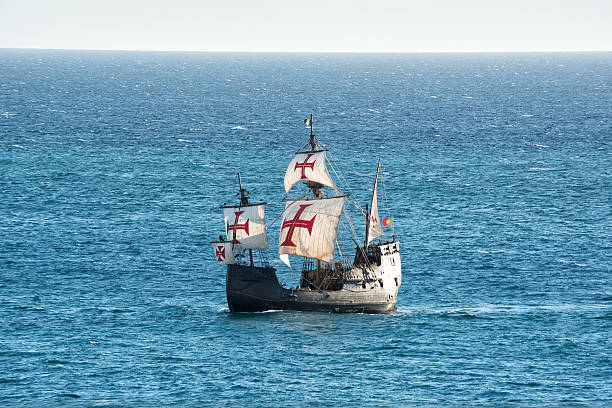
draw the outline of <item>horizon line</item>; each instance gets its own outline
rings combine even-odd
[[[0,50],[30,50],[53,51],[93,51],[116,52],[164,52],[187,53],[226,53],[275,54],[296,54],[300,53],[309,54],[462,54],[477,54],[524,53],[605,53],[612,52],[612,50],[593,49],[583,50],[561,50],[557,49],[539,50],[238,50],[219,50],[157,49],[99,48],[69,48],[51,47],[47,48],[37,47],[0,47]]]

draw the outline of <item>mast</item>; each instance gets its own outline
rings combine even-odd
[[[308,180],[307,185],[311,190],[314,198],[319,198],[323,197],[322,190],[323,185]],[[312,151],[317,150],[318,142],[314,133],[313,115],[311,112],[310,119],[310,136],[309,143]],[[317,259],[316,260],[315,282],[319,281],[321,277],[321,260]]]
[[[240,204],[243,205],[248,205],[248,198],[246,192],[246,191],[242,186],[240,174],[240,172],[237,173],[238,177],[240,196]],[[253,258],[252,249],[247,250],[249,251],[250,265],[252,266],[254,265]]]
[[[310,123],[309,121],[310,127],[310,138],[309,142],[312,151],[316,150],[317,146],[318,146],[318,142],[315,136],[313,128],[313,115],[311,112],[310,119]]]
[[[370,211],[373,207],[376,193],[377,181],[380,169],[380,166],[381,160],[379,156],[377,170],[375,178],[374,186],[369,208],[366,204],[366,221],[365,242],[365,246],[367,249],[369,241],[370,217],[371,219]]]
[[[240,195],[240,204],[243,205],[247,205],[248,203],[248,198],[246,194],[246,191],[242,186],[240,174],[240,172],[237,173],[238,178]]]
[[[369,236],[370,216],[369,211],[369,207],[367,203],[366,205],[366,209],[365,213],[366,217],[366,221],[365,228],[366,228],[365,233],[365,240],[364,247],[367,251]]]
[[[317,151],[320,147],[318,141],[314,132],[313,117],[313,113],[310,116],[310,138],[308,143],[311,147],[311,151]],[[320,198],[324,197],[322,190],[323,185],[319,183],[311,181],[307,181],[307,185],[311,190],[314,198]]]
[[[302,278],[319,287],[333,268],[331,264],[334,260],[334,249],[337,239],[337,235],[340,218],[347,196],[343,195],[333,195],[328,197],[323,190],[324,185],[339,192],[327,169],[326,149],[318,143],[314,130],[314,115],[311,114],[309,118],[304,120],[306,127],[310,127],[308,143],[297,152],[287,168],[284,179],[285,193],[289,194],[291,187],[300,182],[305,182],[310,197],[303,196],[298,199],[292,199],[286,198],[286,204],[279,236],[279,256],[296,255],[313,259],[305,262],[302,271]],[[329,269],[322,266],[325,262],[329,263]]]

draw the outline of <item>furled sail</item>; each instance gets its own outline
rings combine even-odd
[[[287,195],[293,185],[300,181],[312,181],[337,190],[337,188],[331,178],[326,166],[326,151],[317,151],[313,152],[307,152],[297,153],[289,165],[284,178],[284,183]]]
[[[233,243],[235,248],[244,249],[257,249],[255,248],[268,249],[268,244],[266,231],[265,210],[265,204],[256,204],[238,206],[222,206],[224,215],[226,232],[228,241]]]
[[[347,196],[338,196],[329,198],[304,200],[287,200],[279,240],[279,255],[288,254],[297,255],[319,259],[328,262],[332,262],[334,257],[334,249],[340,215],[343,209]]]
[[[216,241],[211,243],[215,252],[215,256],[219,264],[232,264],[236,263],[233,252],[233,243],[226,241]]]

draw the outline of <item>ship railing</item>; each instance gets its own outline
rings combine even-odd
[[[337,290],[341,288],[344,281],[346,273],[351,270],[352,264],[350,260],[345,258],[341,258],[337,261],[332,263],[322,263],[319,270],[317,272],[317,263],[315,259],[307,258],[303,261],[300,285],[302,287],[310,287],[311,289],[324,290]]]
[[[305,258],[302,265],[302,272],[305,272],[312,271],[316,270],[316,263],[313,259],[309,258]]]
[[[370,244],[366,247],[357,247],[356,250],[355,258],[353,262],[354,265],[381,265],[381,251],[379,246],[375,244]]]
[[[337,271],[341,273],[352,268],[352,262],[348,259],[343,257],[337,261],[333,263],[326,263],[323,265],[323,269],[332,270]],[[302,272],[307,272],[316,270],[317,268],[316,260],[309,258],[305,258],[302,265]]]

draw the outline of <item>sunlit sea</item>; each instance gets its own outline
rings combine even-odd
[[[0,49],[0,406],[376,406],[540,406],[603,407],[612,405],[612,269],[611,230],[612,53],[486,54],[261,54],[53,51]],[[225,298],[225,267],[217,264],[210,242],[224,232],[221,204],[236,202],[238,170],[252,200],[266,201],[269,224],[282,213],[284,168],[309,137],[303,121],[313,112],[316,133],[349,184],[351,197],[365,205],[371,192],[378,157],[382,158],[385,209],[380,216],[393,216],[393,233],[401,244],[403,280],[395,313],[380,315],[281,312],[231,314]],[[295,286],[296,274],[277,260],[278,224],[270,228],[270,259],[283,283]],[[362,238],[363,220],[358,215],[352,222]],[[349,258],[355,247],[343,238]]]

